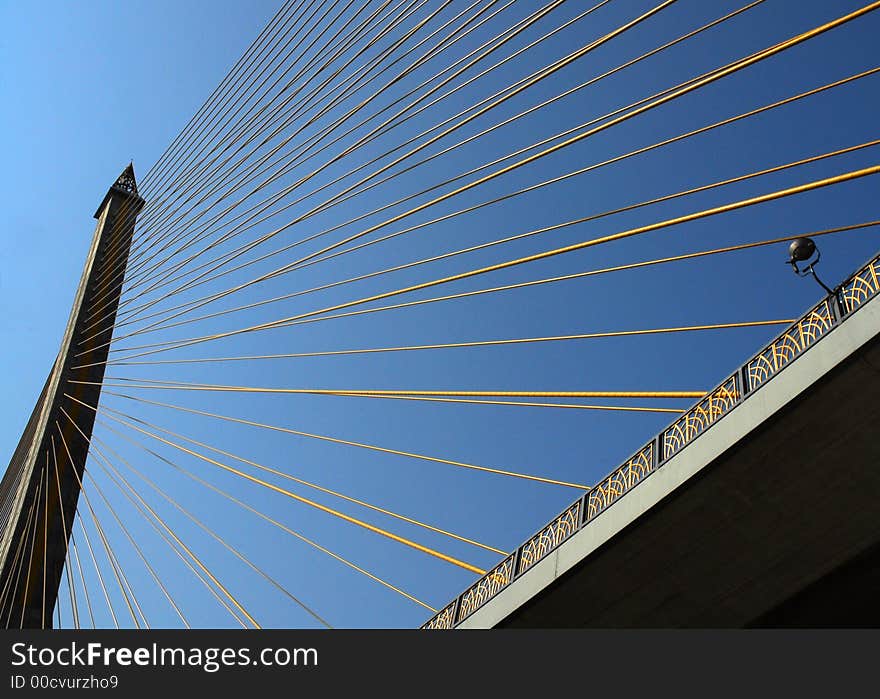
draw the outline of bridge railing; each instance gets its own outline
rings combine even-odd
[[[558,515],[422,626],[426,629],[451,629],[541,560],[662,466],[664,462],[687,446],[736,406],[849,317],[880,291],[880,255],[877,255],[835,289],[833,293],[813,307],[652,440]]]

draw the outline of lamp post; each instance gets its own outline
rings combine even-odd
[[[789,259],[786,263],[791,265],[795,274],[801,277],[812,276],[821,287],[830,295],[834,293],[827,285],[823,283],[816,273],[814,267],[819,262],[821,255],[816,245],[812,239],[805,237],[795,239],[790,245],[789,250]],[[798,263],[806,263],[802,268],[798,268]],[[815,254],[815,259],[810,260]]]

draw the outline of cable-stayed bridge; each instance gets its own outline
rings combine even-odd
[[[876,84],[880,70],[872,39],[880,25],[880,3],[749,2],[343,2],[288,0],[145,176],[126,166],[104,196],[68,324],[1,485],[0,614],[6,627],[177,626],[721,626],[855,623],[875,568],[873,404],[878,316]],[[795,278],[785,266],[789,243],[808,237],[823,251],[817,270],[833,289]]]

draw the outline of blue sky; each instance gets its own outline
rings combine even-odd
[[[11,454],[58,348],[91,236],[94,208],[129,158],[141,179],[279,7],[279,2],[188,2],[1,4],[0,86],[3,153],[0,294],[5,335],[6,393],[0,424],[0,447]],[[820,297],[819,288],[785,268],[786,244],[744,252],[232,337],[142,359],[182,359],[455,342],[794,318]],[[877,137],[877,75],[594,171],[252,287],[191,315],[228,309],[867,142]],[[521,345],[223,363],[112,367],[112,377],[273,387],[477,390],[708,390],[781,328],[759,328]],[[588,484],[598,480],[672,420],[668,414],[449,404],[323,396],[226,394],[140,389],[129,395],[384,447]],[[509,551],[577,496],[577,491],[240,426],[106,395],[101,404],[273,468]],[[403,204],[350,225],[345,221],[857,9],[862,2],[768,1],[689,40],[278,234],[260,251],[270,251],[339,224],[339,230],[160,303],[149,312],[229,288],[408,209]],[[877,12],[383,229],[370,238],[438,217],[876,67]],[[94,433],[335,626],[417,626],[429,612],[204,489],[103,425]],[[113,350],[237,329],[488,265],[873,165],[877,147],[388,275],[118,342]],[[865,179],[450,284],[388,301],[426,298],[847,225],[876,219],[877,180]],[[474,580],[473,575],[234,477],[131,430],[113,427],[371,572],[438,608]],[[659,2],[614,0],[310,180],[302,194],[347,172],[401,142],[647,11]],[[748,3],[682,0],[423,151],[430,155]],[[315,621],[142,485],[138,488],[265,626],[311,626]],[[116,491],[97,465],[89,466],[98,482],[177,595],[194,626],[234,624]],[[367,116],[542,5],[520,1],[366,105]],[[499,556],[413,527],[272,476],[274,483],[485,568]],[[90,496],[148,617],[157,627],[179,622],[96,494]],[[874,228],[819,238],[822,278],[835,284],[878,249]],[[569,1],[479,66],[488,67],[592,6]],[[214,250],[222,253],[288,222],[325,198],[321,192]],[[364,54],[372,54],[440,5],[430,2]],[[372,93],[367,88],[309,126],[300,118],[304,136]],[[320,155],[263,192],[272,193],[323,163]],[[427,25],[432,31],[467,5],[452,2]],[[160,178],[146,182],[145,197],[166,187]],[[339,4],[341,23],[362,4]],[[688,401],[663,401],[661,407],[684,408]]]

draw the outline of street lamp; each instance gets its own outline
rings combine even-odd
[[[830,296],[834,292],[820,280],[813,267],[820,261],[820,254],[816,245],[812,239],[805,237],[801,237],[792,241],[789,248],[789,259],[786,263],[791,265],[795,274],[801,277],[812,276],[816,281]],[[806,263],[802,268],[797,267],[799,262]],[[815,259],[810,260],[815,254]]]

